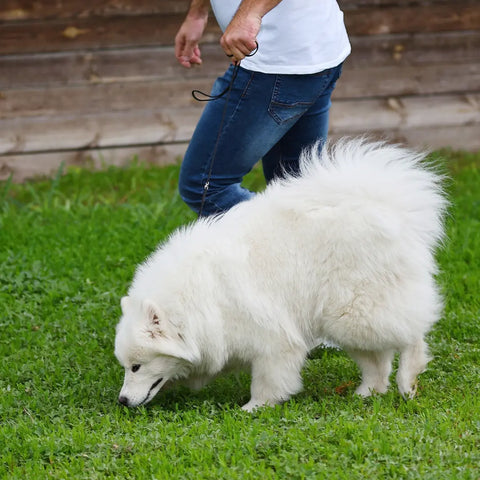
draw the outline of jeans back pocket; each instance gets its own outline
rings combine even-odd
[[[287,122],[292,122],[300,117],[314,104],[317,99],[331,83],[333,73],[335,69],[329,69],[316,74],[300,75],[294,75],[278,74],[276,77],[271,99],[268,109],[269,115],[279,124],[283,124]]]

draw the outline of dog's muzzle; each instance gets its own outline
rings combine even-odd
[[[163,381],[163,377],[161,377],[161,378],[154,382],[150,388],[144,400],[134,406],[140,406],[148,402],[150,399],[151,392]],[[119,403],[127,407],[131,407],[132,406],[128,397],[123,395],[120,395],[118,399]]]

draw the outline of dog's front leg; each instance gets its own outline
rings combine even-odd
[[[292,352],[281,356],[258,357],[252,365],[251,398],[249,402],[242,407],[242,409],[250,412],[262,406],[273,406],[289,399],[294,394],[298,393],[302,388],[301,370],[306,356],[306,352]]]

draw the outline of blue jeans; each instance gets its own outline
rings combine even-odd
[[[303,75],[266,74],[239,68],[231,92],[207,103],[189,145],[182,164],[179,181],[179,190],[182,198],[196,213],[200,211],[205,184],[211,171],[208,188],[202,210],[202,215],[210,215],[227,210],[239,202],[251,198],[254,194],[241,186],[242,179],[258,161],[262,160],[264,174],[267,182],[285,173],[295,173],[298,169],[298,161],[301,150],[319,140],[321,148],[327,137],[329,112],[332,92],[341,73],[341,65],[315,74]],[[217,95],[228,87],[233,73],[231,65],[222,78],[218,78],[212,88],[212,95]],[[224,106],[228,97],[228,103],[224,116]],[[212,166],[212,156],[216,147],[216,151]]]

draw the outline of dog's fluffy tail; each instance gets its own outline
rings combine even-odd
[[[332,145],[327,145],[320,153],[317,145],[303,152],[300,162],[300,175],[292,182],[301,181],[304,189],[308,190],[324,204],[334,206],[343,201],[349,202],[354,206],[355,197],[393,210],[405,220],[416,234],[421,236],[423,241],[433,249],[442,241],[444,233],[443,220],[448,203],[442,187],[445,177],[439,172],[439,168],[427,159],[427,153],[414,151],[397,145],[390,145],[383,142],[370,142],[364,139],[344,139]]]

